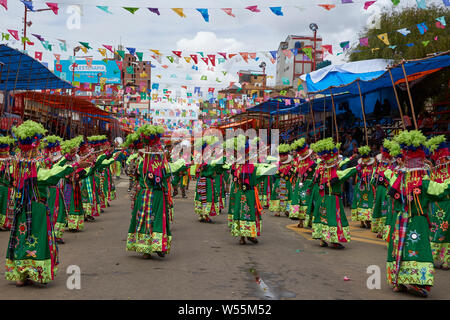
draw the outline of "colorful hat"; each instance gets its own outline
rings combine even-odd
[[[45,151],[48,155],[52,155],[55,156],[59,153],[60,155],[61,151],[61,143],[63,139],[61,137],[54,135],[49,136],[45,137],[44,142],[44,147]]]
[[[392,157],[389,152],[389,147],[391,146],[392,142],[392,141],[388,139],[384,139],[381,153],[382,157],[386,160],[390,160]]]
[[[288,144],[280,144],[278,147],[278,153],[281,155],[287,155],[291,150],[291,146]]]
[[[12,130],[14,134],[17,138],[19,143],[19,148],[23,151],[28,151],[33,149],[39,147],[40,142],[43,137],[47,131],[40,123],[35,122],[31,120],[27,120],[18,127],[13,127]]]
[[[160,126],[156,126],[148,124],[141,126],[137,131],[137,133],[140,137],[142,141],[143,145],[150,146],[161,146],[160,138],[164,133],[164,127]]]
[[[5,157],[9,156],[10,148],[11,145],[14,145],[14,139],[9,136],[3,136],[5,137],[0,137],[0,157]]]
[[[291,149],[296,151],[300,156],[305,156],[311,150],[306,142],[306,138],[302,138],[295,141],[291,144]]]
[[[429,150],[431,154],[431,159],[437,163],[444,161],[445,163],[450,156],[449,144],[446,140],[446,138],[444,135],[440,135],[429,139],[426,143],[427,147]]]
[[[383,151],[385,147],[387,151],[387,158],[399,158],[403,157],[400,145],[395,141],[386,139],[383,145]]]
[[[311,148],[325,163],[326,164],[332,164],[337,163],[337,162],[339,158],[339,149],[341,144],[339,143],[335,144],[332,138],[328,138],[320,140],[318,142],[311,144]]]
[[[140,136],[137,132],[133,132],[135,133],[130,134],[127,136],[125,142],[121,145],[125,148],[138,149],[142,148],[143,145],[141,141]]]
[[[95,135],[93,136],[89,136],[87,139],[90,146],[95,147],[100,147],[105,145],[108,141],[108,140],[107,136],[103,135]]]
[[[423,167],[423,161],[429,153],[426,143],[427,139],[420,131],[416,130],[410,131],[403,131],[398,134],[394,139],[400,146],[405,162],[405,166],[410,168],[414,168]]]

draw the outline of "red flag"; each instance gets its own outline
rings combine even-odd
[[[244,61],[248,63],[248,53],[246,52],[240,52],[239,54],[241,55],[244,60]]]
[[[332,49],[332,45],[322,45],[322,48],[331,54],[333,54]]]
[[[181,58],[181,56],[182,52],[180,51],[172,51],[174,54],[180,58]]]
[[[103,45],[103,47],[104,47],[110,51],[110,52],[114,53],[113,49],[112,51],[112,46],[108,45]]]
[[[197,55],[193,54],[190,55],[190,56],[193,60],[196,65],[198,62],[198,60]]]
[[[58,9],[59,11],[58,5],[59,4],[55,3],[46,2],[47,6],[53,11],[55,15],[58,15]]]
[[[18,31],[16,30],[12,30],[8,29],[7,31],[17,40],[19,40],[18,33]]]
[[[212,55],[208,55],[209,60],[210,60],[212,65],[215,66],[215,55],[211,54]]]
[[[209,62],[208,58],[201,58],[208,66],[208,60]]]
[[[39,60],[40,62],[42,59],[42,52],[35,52],[35,59]]]
[[[118,67],[122,72],[122,69],[123,61],[116,61]]]
[[[214,92],[214,88],[208,88],[208,92],[214,93],[212,92]]]
[[[0,0],[0,5],[2,5],[7,11],[8,9],[7,4],[7,0]]]
[[[238,54],[229,54],[228,56],[230,59],[237,55]]]
[[[225,53],[218,52],[218,54],[222,56],[223,57],[225,58],[223,59],[227,59],[227,54]]]
[[[329,11],[330,10],[336,7],[334,4],[321,4],[317,5],[320,6]]]
[[[62,65],[60,64],[56,64],[55,68],[56,66],[56,71],[62,72]]]

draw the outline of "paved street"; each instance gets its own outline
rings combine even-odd
[[[346,249],[340,250],[319,247],[318,241],[311,240],[310,231],[296,229],[295,222],[284,217],[275,217],[266,210],[263,215],[263,226],[259,244],[239,245],[238,240],[230,235],[226,221],[226,213],[214,218],[214,224],[199,223],[193,211],[193,182],[187,199],[175,198],[175,220],[172,226],[173,244],[171,253],[164,258],[153,255],[151,259],[145,260],[138,254],[125,251],[126,238],[130,220],[130,203],[127,192],[128,180],[123,177],[116,185],[118,197],[94,223],[87,223],[83,232],[75,233],[66,232],[64,236],[66,243],[59,246],[61,264],[56,279],[48,285],[18,288],[11,282],[5,281],[3,267],[0,277],[0,299],[304,299],[415,299],[409,295],[393,293],[385,280],[386,245],[369,231],[358,228],[358,224],[352,223],[352,242],[346,245]],[[450,299],[450,271],[436,270],[435,285],[428,299]],[[365,271],[369,265],[378,265],[381,269],[381,290],[370,290],[365,286],[368,275]],[[70,290],[66,288],[67,275],[66,270],[69,265],[78,265],[81,269],[81,290]],[[0,257],[5,258],[9,232],[0,232]],[[346,275],[351,281],[344,281]]]

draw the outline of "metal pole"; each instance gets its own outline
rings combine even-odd
[[[336,130],[336,142],[339,142],[339,131],[337,123],[335,107],[334,102],[334,100],[331,88],[330,89],[332,104],[334,118],[334,122]]]
[[[368,145],[368,136],[366,120],[365,114],[365,110],[363,101],[360,87],[359,80],[358,78],[357,82],[360,98],[362,112],[364,124],[365,131],[366,145]]]
[[[326,97],[324,94],[324,99],[323,116],[323,139],[325,139],[326,131]]]
[[[406,127],[404,122],[402,109],[400,104],[398,95],[393,78],[390,67],[388,67],[388,69],[390,76],[391,80],[395,95],[397,104],[399,111],[403,128],[405,131],[406,129]]]
[[[317,30],[315,30],[314,33],[314,49],[313,64],[312,71],[315,71],[316,67],[316,36]]]
[[[405,63],[404,59],[401,64],[405,79],[407,90],[408,95],[410,103],[413,119],[415,127],[415,130],[418,130],[418,127],[415,114],[414,106],[411,94],[408,80],[404,66],[404,61]]]

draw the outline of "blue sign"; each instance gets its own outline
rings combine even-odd
[[[55,59],[54,66],[55,74],[65,81],[72,81],[83,83],[100,83],[102,78],[106,78],[106,84],[121,84],[121,71],[115,61],[111,61],[93,60],[91,66],[87,66],[86,60],[76,60],[76,64],[75,69],[72,60],[60,60],[60,64],[58,66]],[[75,70],[73,75],[74,68]]]

